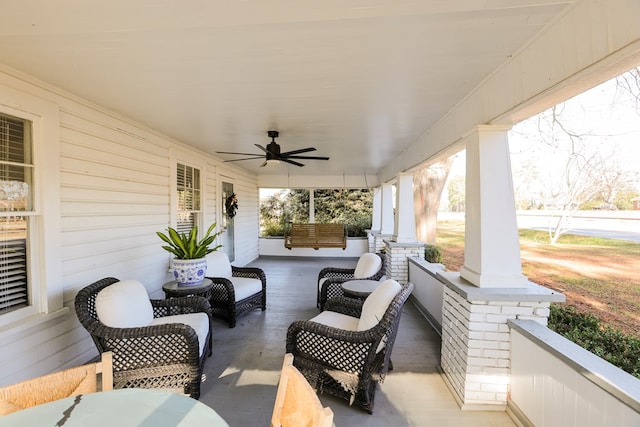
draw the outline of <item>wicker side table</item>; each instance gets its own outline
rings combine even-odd
[[[213,287],[213,283],[211,279],[205,278],[202,284],[197,286],[183,286],[179,285],[174,281],[167,282],[162,287],[166,298],[189,296],[202,296],[208,300],[210,298]]]
[[[364,299],[377,288],[381,281],[375,280],[357,279],[343,282],[341,286],[345,296],[353,298]]]

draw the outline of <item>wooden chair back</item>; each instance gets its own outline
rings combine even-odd
[[[0,388],[0,415],[5,415],[34,406],[72,396],[100,391],[113,390],[113,365],[111,352],[106,352],[101,354],[101,361],[72,368],[38,377],[5,387]]]
[[[315,391],[303,376],[293,364],[293,355],[289,353],[285,355],[272,416],[271,427],[297,427],[301,426],[312,427],[331,427],[333,423],[333,411],[327,407],[323,407]]]

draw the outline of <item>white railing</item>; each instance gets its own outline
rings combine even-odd
[[[345,250],[338,248],[320,248],[316,250],[312,248],[294,248],[290,250],[284,247],[284,237],[259,237],[259,256],[282,256],[305,257],[350,257],[357,258],[364,253],[368,251],[368,240],[364,237],[360,238],[353,237],[347,238],[347,246]]]
[[[507,408],[512,418],[524,426],[553,427],[577,426],[584,427],[640,427],[640,380],[630,375],[533,320],[509,320],[510,336],[510,390]],[[409,258],[409,279],[415,286],[412,298],[422,313],[437,331],[441,332],[442,318],[443,284],[435,275],[442,270],[440,265],[428,263],[421,259]]]
[[[414,289],[412,293],[412,299],[418,308],[431,324],[440,335],[442,330],[443,296],[443,291],[444,285],[440,280],[436,278],[436,273],[444,271],[444,266],[441,264],[431,263],[419,258],[408,258],[409,262],[409,281],[414,284]]]
[[[640,380],[630,375],[540,324],[530,320],[510,320],[509,324],[511,337],[511,368],[509,408],[514,416],[525,424],[543,427],[562,427],[569,426],[592,427],[640,427]]]

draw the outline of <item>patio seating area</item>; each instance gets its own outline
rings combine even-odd
[[[268,280],[266,311],[255,310],[238,319],[236,328],[229,328],[227,323],[219,319],[213,319],[213,356],[207,360],[204,370],[207,379],[201,386],[200,401],[211,407],[232,426],[251,425],[269,425],[285,351],[287,329],[294,320],[310,319],[319,313],[316,302],[318,272],[326,265],[353,269],[358,258],[261,257],[247,266],[263,269]],[[332,408],[335,426],[406,426],[429,425],[439,426],[452,425],[463,427],[489,426],[498,427],[515,425],[505,412],[461,411],[437,370],[440,358],[440,338],[418,311],[410,299],[405,305],[392,353],[393,367],[377,390],[374,414],[370,415],[357,406],[323,392],[319,395],[322,405]]]

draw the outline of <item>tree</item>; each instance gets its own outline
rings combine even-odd
[[[315,219],[317,223],[342,223],[346,225],[348,236],[361,237],[366,236],[366,229],[370,229],[372,222],[373,200],[372,193],[367,189],[319,189],[314,191]]]
[[[556,244],[560,236],[569,230],[571,219],[579,209],[597,200],[612,206],[620,192],[632,188],[639,176],[635,165],[617,151],[613,142],[619,136],[609,130],[602,130],[604,115],[613,112],[621,113],[622,105],[621,94],[617,91],[605,109],[602,105],[587,104],[586,97],[579,96],[557,105],[514,127],[514,131],[527,143],[522,150],[529,156],[529,164],[522,162],[519,170],[520,185],[514,185],[518,191],[517,200],[540,200],[546,208],[555,211],[557,220],[549,229],[550,242]],[[640,86],[627,83],[625,87],[636,92],[627,94],[626,103],[632,101],[637,112],[638,105],[637,100]],[[618,124],[619,133],[626,132],[623,126],[628,126],[627,122]],[[607,120],[614,121],[618,118],[613,115]],[[601,104],[602,96],[597,99]],[[637,74],[637,68],[631,72]]]
[[[465,191],[466,189],[465,176],[459,175],[451,179],[447,187],[449,202],[449,211],[454,212],[465,212]]]
[[[309,194],[308,190],[283,190],[272,195],[260,204],[260,220],[261,234],[267,236],[284,236],[290,222],[308,222],[309,218],[308,210],[309,208]]]
[[[347,230],[347,235],[361,237],[366,236],[366,229],[371,228],[371,221],[373,205],[372,193],[367,189],[314,189],[315,223],[345,223]],[[290,223],[309,223],[310,194],[308,189],[295,189],[293,190],[283,190],[271,196],[261,203],[260,211],[261,234],[267,236],[283,236]]]
[[[431,244],[435,244],[436,240],[436,233],[437,215],[443,190],[449,174],[453,161],[454,157],[452,156],[427,168],[424,168],[414,174],[413,182],[414,184],[414,212],[416,220],[418,240]]]

